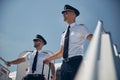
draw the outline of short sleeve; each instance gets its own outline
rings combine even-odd
[[[82,30],[85,37],[86,39],[87,37],[90,33],[87,27],[86,26],[82,26]]]
[[[63,32],[61,36],[61,40],[60,45],[63,46],[64,44],[64,38],[65,32]]]
[[[30,60],[30,56],[31,52],[27,52],[23,57],[24,57],[26,61],[29,61]]]

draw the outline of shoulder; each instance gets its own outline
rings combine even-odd
[[[48,52],[44,51],[41,52],[46,55],[48,54]]]
[[[80,28],[86,30],[87,28],[85,24],[79,24]]]
[[[61,33],[64,34],[66,32],[64,31]]]
[[[33,53],[33,51],[27,51],[25,55],[29,55]]]
[[[85,24],[78,24],[81,26],[85,26]]]
[[[32,56],[33,52],[34,51],[28,51],[22,56],[24,57],[28,57]]]
[[[83,27],[85,27],[85,24],[78,24],[78,26]]]
[[[86,24],[76,24],[73,28],[73,29],[82,30],[87,27],[84,25]]]
[[[45,50],[44,49],[43,54],[48,55],[52,55],[53,53],[53,52],[49,50]]]
[[[85,26],[85,24],[75,24],[73,28],[80,28]]]
[[[63,31],[61,35],[61,37],[64,37],[65,33],[65,31]]]

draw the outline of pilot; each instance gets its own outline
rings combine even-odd
[[[74,80],[76,73],[80,65],[84,55],[83,50],[84,43],[86,39],[91,40],[92,36],[92,34],[90,34],[87,28],[84,24],[78,24],[74,21],[76,21],[76,17],[79,16],[80,12],[75,8],[69,5],[65,5],[64,7],[64,11],[62,11],[62,12],[64,19],[64,20],[67,24],[67,28],[63,34],[62,33],[60,48],[55,54],[49,57],[44,60],[44,63],[48,63],[52,60],[63,57],[63,60],[61,68],[61,80]]]
[[[30,52],[26,53],[23,57],[10,61],[7,61],[6,65],[9,66],[13,64],[18,64],[23,62],[28,61],[29,65],[29,67],[28,74],[22,79],[25,80],[45,80],[45,79],[44,75],[41,75],[42,71],[43,64],[43,60],[49,56],[51,55],[46,53],[42,50],[42,49],[44,45],[48,44],[47,43],[45,39],[40,35],[36,35],[36,37],[37,38],[33,39],[35,49],[32,53]],[[52,71],[52,80],[55,80],[55,68],[53,64],[52,62],[50,67]],[[43,79],[40,79],[41,78]]]

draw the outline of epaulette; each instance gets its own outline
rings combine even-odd
[[[35,51],[31,51],[29,52],[33,52]]]
[[[64,31],[63,31],[62,34],[66,32]]]
[[[85,24],[80,24],[82,26]]]
[[[48,54],[48,52],[44,51],[43,52],[43,53]]]

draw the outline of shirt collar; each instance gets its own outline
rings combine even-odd
[[[70,24],[70,25],[68,24],[66,25],[72,27],[76,25],[75,21],[74,23]]]
[[[38,53],[41,53],[42,51],[43,50],[38,50]],[[37,50],[34,51],[37,52]]]

